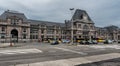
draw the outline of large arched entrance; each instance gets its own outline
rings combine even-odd
[[[17,42],[18,42],[18,31],[16,29],[12,29],[14,30],[11,30],[11,35],[12,41]]]

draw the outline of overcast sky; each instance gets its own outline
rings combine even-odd
[[[0,0],[0,14],[2,14],[5,10],[9,9],[10,10],[15,10],[21,12],[26,14],[24,15],[26,15],[28,19],[43,20],[47,21],[62,22],[63,24],[64,20],[70,20],[71,18],[71,13],[69,9],[69,8],[73,8],[78,9],[86,10],[89,15],[94,22],[95,24],[95,26],[102,27],[111,25],[115,25],[120,26],[120,0]]]

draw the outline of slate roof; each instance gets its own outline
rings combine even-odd
[[[34,20],[29,19],[28,22],[29,20],[30,24],[38,24],[42,25],[51,26],[57,25],[63,27],[65,27],[65,24],[63,23],[54,22],[46,21]]]
[[[0,15],[0,19],[5,20],[6,20],[6,18],[15,16],[19,18],[23,19],[23,22],[30,22],[30,24],[44,24],[48,26],[52,26],[57,25],[63,27],[65,27],[65,24],[63,23],[53,22],[47,21],[43,21],[37,20],[27,19],[27,18],[24,14],[24,13],[17,12],[17,11],[8,10],[6,11],[2,14]]]
[[[24,22],[27,22],[27,19],[25,15],[23,14],[25,13],[22,13],[15,11],[8,10],[6,11],[1,15],[0,14],[0,19],[6,20],[6,18],[16,16],[14,17],[18,17],[22,19],[23,19]]]
[[[82,17],[84,13],[88,18],[89,22],[93,23],[93,22],[85,10],[77,9],[76,10],[73,16],[72,17],[73,20],[77,20],[76,19],[82,20],[82,19],[81,15]]]

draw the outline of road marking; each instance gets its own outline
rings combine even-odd
[[[21,54],[34,53],[42,53],[42,51],[38,49],[13,49],[9,50],[0,50],[0,54]]]
[[[49,50],[51,51],[47,51],[53,53],[54,52],[58,52],[54,50]]]
[[[77,65],[90,63],[97,62],[101,61],[108,60],[116,58],[120,58],[120,53],[109,53],[109,54],[95,55],[93,56],[81,57],[76,58],[64,59],[52,61],[39,62],[33,63],[29,63],[30,66],[73,66]],[[28,66],[28,64],[18,64],[20,65],[15,65],[18,66]]]
[[[56,49],[60,49],[61,50],[70,52],[79,54],[83,55],[87,55],[87,53],[81,52],[76,51],[68,49],[56,47],[53,47]]]
[[[96,45],[94,46],[90,46],[88,47],[99,49],[111,48],[114,49],[120,49],[120,46],[118,45]]]

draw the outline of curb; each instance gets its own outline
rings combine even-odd
[[[8,43],[2,43],[1,45],[0,43],[0,48],[12,47],[15,46],[12,42],[12,44]]]

